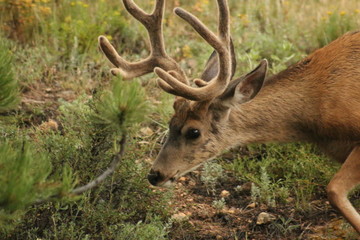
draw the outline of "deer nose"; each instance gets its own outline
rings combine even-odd
[[[151,169],[148,175],[148,180],[152,185],[156,186],[159,182],[163,181],[164,177],[163,176],[159,171],[155,171],[152,169]]]

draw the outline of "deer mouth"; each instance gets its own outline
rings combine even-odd
[[[151,169],[149,174],[148,175],[148,180],[153,186],[166,187],[170,187],[179,177],[179,170],[174,174],[169,177],[165,177],[160,171],[155,171],[152,169]]]
[[[179,169],[176,174],[172,177],[168,178],[167,180],[162,182],[161,184],[157,185],[158,186],[165,187],[169,187],[173,185],[175,181],[176,182],[181,176],[187,175],[186,174],[195,170],[201,166],[202,164],[203,163],[199,164],[194,167],[193,167],[190,169],[183,172],[179,172],[181,171]]]
[[[162,182],[157,185],[157,186],[162,187],[168,188],[172,186],[178,179],[181,176],[178,176],[179,171],[177,171],[177,173],[173,176],[169,178],[168,178]]]
[[[148,175],[148,179],[150,183],[154,186],[161,187],[166,187],[164,188],[170,187],[182,176],[190,172],[195,170],[200,167],[203,163],[201,163],[189,169],[182,172],[181,173],[179,169],[174,175],[165,178],[163,174],[162,174],[158,171],[153,171],[155,170],[151,169],[149,174]]]

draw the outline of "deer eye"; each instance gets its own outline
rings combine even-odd
[[[186,132],[185,137],[188,139],[195,139],[199,137],[200,135],[200,131],[197,129],[191,128]]]

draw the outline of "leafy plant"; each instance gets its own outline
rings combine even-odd
[[[212,205],[215,209],[220,210],[224,209],[226,205],[226,202],[224,198],[220,198],[219,200],[214,200],[212,203]]]
[[[209,190],[212,194],[215,194],[216,189],[215,187],[218,182],[218,180],[224,177],[224,171],[221,165],[217,163],[212,161],[209,161],[204,164],[204,166],[203,171],[201,176],[201,180],[205,185],[207,189],[207,190],[209,194]]]

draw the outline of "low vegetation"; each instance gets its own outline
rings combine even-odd
[[[212,162],[206,164],[203,169],[185,177],[172,189],[155,189],[149,186],[146,177],[151,162],[156,156],[167,133],[167,125],[172,112],[172,97],[158,89],[153,74],[128,82],[109,75],[110,64],[97,48],[97,36],[106,35],[126,59],[135,60],[148,55],[148,45],[144,29],[126,13],[120,1],[110,0],[89,1],[53,0],[0,0],[0,239],[256,239],[324,239],[332,237],[355,239],[351,229],[326,202],[325,186],[339,165],[329,161],[312,146],[298,143],[283,145],[256,145],[231,150]],[[231,12],[232,32],[238,62],[237,75],[244,74],[255,66],[265,57],[270,63],[269,75],[280,71],[345,33],[359,28],[360,3],[355,0],[297,1],[263,0],[243,1],[229,0]],[[190,27],[170,12],[173,7],[181,6],[200,17],[208,26],[215,28],[214,15],[216,11],[215,0],[185,1],[167,1],[164,32],[168,52],[193,76],[198,75],[212,50]],[[73,189],[94,179],[106,169],[120,148],[120,139],[126,134],[126,150],[119,166],[111,176],[98,186],[79,196],[70,193]],[[260,225],[256,223],[256,217],[264,211],[274,214],[276,220]],[[137,1],[146,11],[151,11],[153,1]],[[359,193],[355,191],[352,200],[356,200]]]

